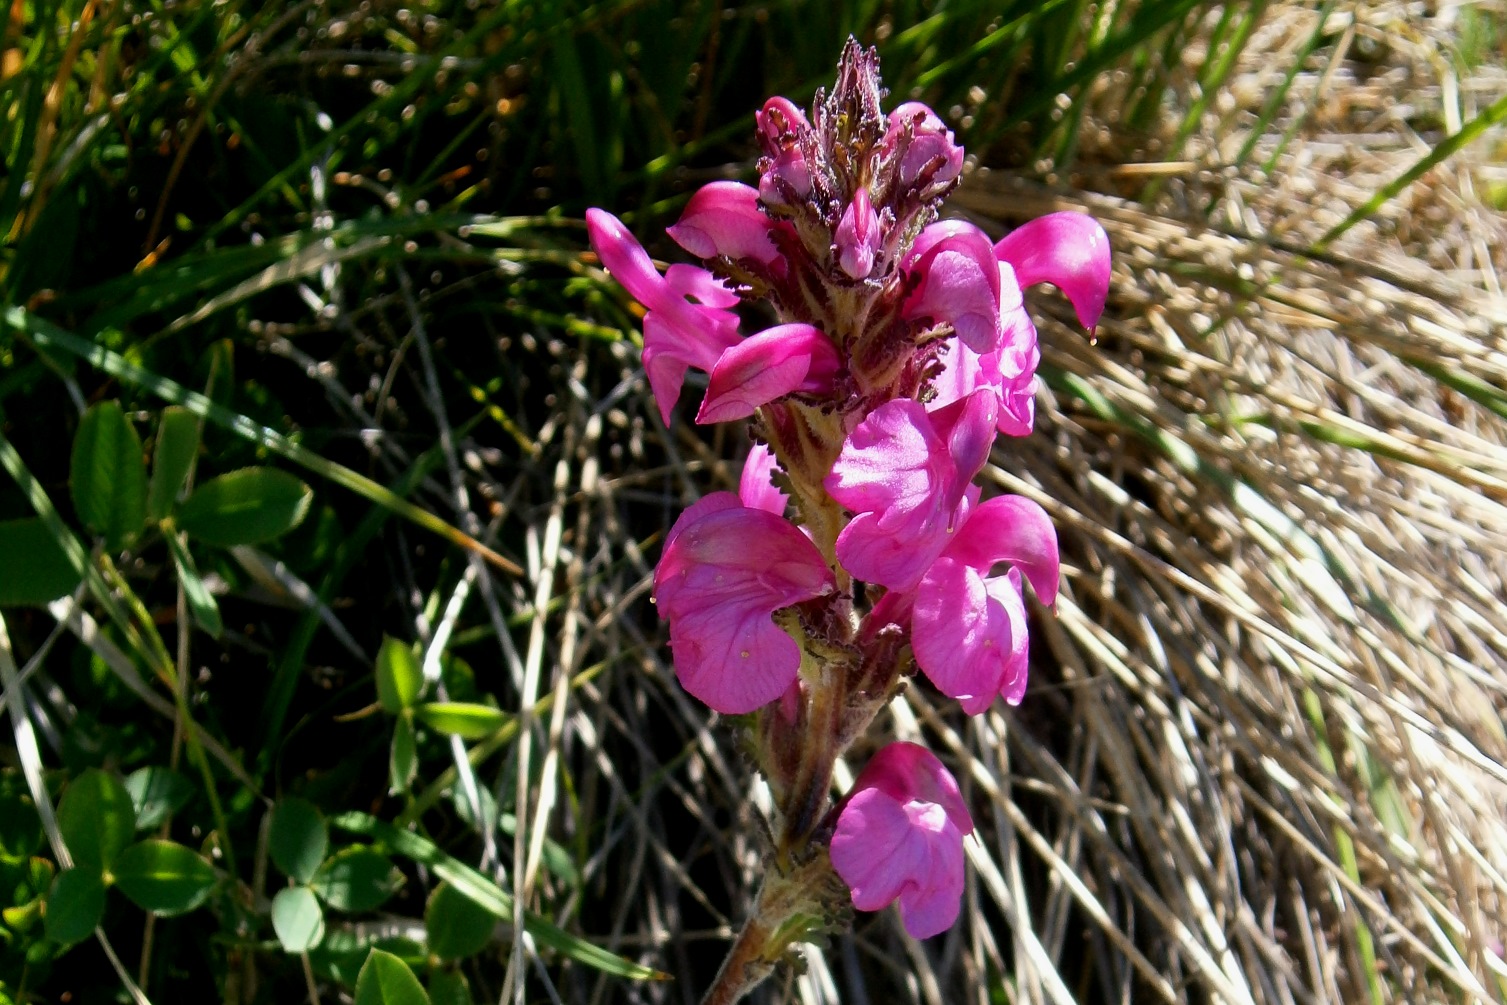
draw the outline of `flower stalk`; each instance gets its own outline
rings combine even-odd
[[[914,743],[891,743],[874,754],[848,794],[832,801],[835,763],[917,671],[970,714],[1023,697],[1028,660],[1025,585],[1047,606],[1055,601],[1058,573],[1056,534],[1040,505],[1018,496],[983,499],[976,483],[997,435],[1025,436],[1033,425],[1039,351],[1020,285],[1053,282],[1067,295],[1086,328],[1096,324],[1107,294],[1110,250],[1101,227],[1081,214],[1055,214],[1026,224],[995,244],[966,221],[939,220],[939,206],[961,177],[964,154],[935,112],[914,101],[883,114],[877,55],[849,40],[832,93],[818,92],[809,115],[784,98],[771,98],[757,117],[761,157],[757,187],[718,181],[697,191],[669,235],[705,266],[674,265],[662,276],[620,221],[600,209],[587,212],[592,243],[604,265],[644,307],[644,366],[662,418],[670,423],[689,369],[709,375],[696,422],[747,421],[752,444],[738,491],[710,493],[684,512],[669,532],[653,585],[682,686],[719,713],[748,717],[747,737],[774,799],[765,877],[748,919],[704,1002],[729,1005],[766,978],[796,944],[847,925],[853,909],[876,910],[896,901],[907,932],[920,939],[946,930],[958,914],[963,881],[962,839],[973,826],[956,784],[938,758]],[[745,336],[733,306],[758,299],[772,306],[779,324]]]

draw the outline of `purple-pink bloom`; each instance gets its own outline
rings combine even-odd
[[[672,527],[655,573],[654,596],[661,616],[668,619],[676,674],[687,691],[718,712],[735,715],[753,711],[785,694],[797,678],[802,655],[797,643],[771,620],[774,611],[825,595],[835,589],[835,579],[815,546],[791,524],[775,513],[748,507],[733,493],[721,492],[706,496],[684,512]]]
[[[748,338],[725,350],[711,368],[708,389],[696,421],[705,424],[750,417],[758,407],[792,393],[821,393],[829,390],[840,366],[837,350],[821,330],[811,325],[798,323],[775,326]]]
[[[895,399],[875,409],[851,433],[824,484],[834,499],[856,514],[836,540],[836,554],[845,569],[857,578],[896,590],[912,590],[933,561],[946,548],[971,481],[987,461],[997,416],[998,397],[985,389],[930,413],[919,401]]]
[[[915,597],[911,623],[911,639],[917,665],[942,692],[959,700],[966,714],[979,714],[1000,694],[1010,705],[1018,704],[1024,694],[1027,674],[1027,631],[1021,587],[1022,576],[1030,582],[1040,601],[1050,606],[1056,600],[1059,572],[1059,554],[1055,529],[1041,506],[1022,496],[1000,496],[978,505],[967,505],[950,542],[921,578]],[[989,576],[992,567],[1003,561],[1013,565],[1004,575]]]
[[[927,226],[917,238],[903,266],[917,284],[903,305],[903,314],[909,321],[929,317],[933,323],[949,323],[962,341],[977,352],[988,352],[995,348],[1001,334],[1001,282],[999,268],[987,236],[975,226],[962,221],[944,221]]]
[[[922,746],[901,741],[884,747],[869,761],[840,810],[829,847],[833,868],[850,888],[855,909],[875,912],[898,900],[904,926],[911,936],[924,939],[947,930],[957,919],[964,885],[963,838],[973,830],[972,820],[955,780],[940,761]]]
[[[709,372],[726,349],[740,342],[737,315],[728,310],[730,293],[708,273],[692,266],[672,267],[667,277],[660,277],[649,257],[625,226],[614,215],[593,207],[586,214],[588,231],[593,248],[617,281],[645,307],[643,361],[662,419],[668,425],[688,368],[695,367]],[[686,295],[696,295],[703,303],[690,303]]]
[[[1087,215],[1074,212],[1058,212],[1034,219],[1011,232],[994,245],[995,256],[1001,261],[1010,265],[1021,288],[1045,281],[1057,286],[1067,295],[1084,327],[1092,331],[1102,312],[1106,301],[1111,268],[1109,241],[1101,225]]]
[[[867,189],[861,186],[855,192],[839,223],[834,236],[839,265],[850,278],[860,280],[870,275],[881,240],[880,221],[872,206]]]
[[[1031,433],[1034,421],[1034,397],[1037,386],[1035,374],[1040,358],[1036,330],[1024,308],[1019,286],[1009,264],[999,263],[1002,308],[1001,315],[1002,336],[997,348],[980,354],[958,340],[951,345],[942,371],[931,383],[936,395],[928,407],[934,411],[985,387],[995,393],[1000,404],[996,429],[1005,435],[1022,436]]]
[[[895,149],[899,143],[905,143],[899,166],[899,182],[902,187],[908,188],[920,182],[926,189],[948,185],[960,175],[964,160],[964,150],[954,142],[954,136],[930,107],[918,102],[907,102],[894,109],[888,117],[889,127],[885,139],[886,149]],[[906,128],[910,130],[907,143]]]
[[[758,207],[759,193],[748,185],[730,181],[717,181],[705,185],[692,196],[678,222],[666,232],[686,250],[703,259],[725,256],[733,260],[752,259],[766,267],[783,259],[769,234],[773,221]]]

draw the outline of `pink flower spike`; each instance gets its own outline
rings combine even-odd
[[[1109,241],[1102,227],[1085,213],[1059,212],[1034,219],[1013,231],[994,245],[996,257],[1012,266],[1021,288],[1045,281],[1058,286],[1070,300],[1081,323],[1090,331],[1095,327],[1106,303],[1111,268]]]
[[[903,306],[903,315],[910,320],[925,318],[952,325],[961,340],[976,352],[985,353],[994,349],[1001,335],[1000,296],[1000,273],[987,238],[978,228],[957,220],[928,226],[919,236],[906,264],[907,270],[919,276],[919,282]]]
[[[879,910],[897,899],[907,933],[919,939],[939,934],[953,925],[959,912],[964,880],[963,838],[973,830],[973,823],[953,777],[935,756],[916,744],[900,742],[882,748],[860,775],[839,813],[829,851],[834,869],[850,888],[854,905],[858,910]]]
[[[876,252],[881,242],[880,221],[871,204],[867,188],[858,187],[835,232],[835,247],[840,267],[851,279],[860,280],[866,278],[872,270]]]
[[[1055,603],[1060,575],[1060,560],[1057,536],[1049,517],[1040,505],[1022,496],[999,496],[982,503],[971,511],[948,550],[948,556],[985,573],[999,562],[1008,562],[1020,569],[1043,604],[1050,606]]]
[[[760,406],[795,392],[820,393],[829,390],[840,366],[838,353],[828,337],[819,329],[807,324],[787,324],[773,327],[748,338],[724,351],[712,368],[707,393],[696,420],[700,425],[749,417]]]
[[[785,493],[772,483],[772,474],[779,469],[778,462],[768,446],[762,443],[755,443],[749,453],[741,475],[738,495],[745,506],[783,517],[788,501]]]
[[[678,222],[666,230],[670,237],[692,254],[704,259],[725,256],[733,260],[752,259],[767,267],[782,257],[768,234],[772,222],[758,206],[759,192],[750,186],[730,181],[717,181],[705,185],[692,196]]]
[[[792,525],[777,515],[743,506],[732,493],[714,493],[684,513],[673,528],[655,574],[655,599],[662,617],[668,618],[676,673],[686,690],[715,710],[727,714],[749,713],[781,697],[797,678],[801,658],[798,644],[772,621],[772,614],[783,607],[819,597],[835,589],[834,577],[814,545]]]

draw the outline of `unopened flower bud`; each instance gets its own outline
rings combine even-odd
[[[865,279],[872,270],[876,251],[881,243],[880,221],[871,204],[867,190],[859,186],[842,217],[835,234],[835,243],[839,265],[848,276],[856,280]]]

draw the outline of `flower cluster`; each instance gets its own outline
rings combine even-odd
[[[672,265],[662,275],[620,221],[601,209],[587,212],[591,243],[609,272],[643,305],[643,359],[650,387],[668,425],[691,368],[709,375],[697,423],[748,420],[754,441],[738,493],[710,494],[682,514],[670,532],[654,579],[655,600],[668,623],[677,676],[689,692],[722,714],[755,713],[759,756],[781,812],[776,857],[822,847],[861,911],[898,901],[908,931],[919,937],[942,931],[955,919],[962,885],[962,840],[973,827],[956,783],[936,758],[915,744],[892,744],[877,753],[843,802],[825,813],[833,759],[863,730],[914,667],[973,715],[994,701],[1020,702],[1028,676],[1025,583],[1048,606],[1055,601],[1059,569],[1056,534],[1042,506],[1020,495],[983,499],[976,483],[997,435],[1022,436],[1032,430],[1039,349],[1021,288],[1047,281],[1066,293],[1083,325],[1092,328],[1104,307],[1109,277],[1109,244],[1100,226],[1082,214],[1058,213],[1029,222],[995,243],[970,222],[938,219],[938,207],[963,173],[963,151],[935,112],[912,101],[883,114],[876,55],[850,40],[832,93],[819,92],[809,115],[784,98],[771,98],[757,116],[758,186],[716,181],[695,192],[669,236],[705,266]],[[736,307],[762,302],[778,323],[745,335]]]

